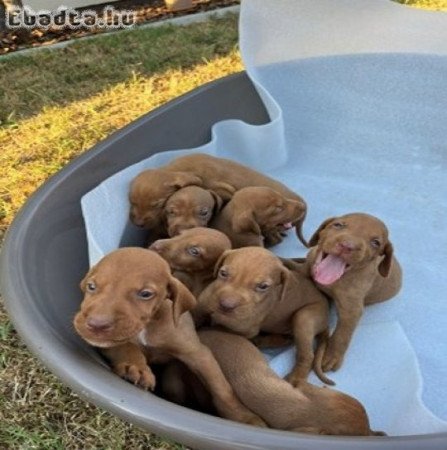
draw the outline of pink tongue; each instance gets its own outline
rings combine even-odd
[[[339,279],[344,273],[346,265],[345,261],[339,257],[332,255],[328,255],[318,264],[314,265],[313,274],[314,280],[323,285],[329,285],[333,283]]]
[[[283,226],[285,229],[291,229],[293,226],[291,222],[287,222],[289,223],[284,223]]]

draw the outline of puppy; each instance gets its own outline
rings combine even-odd
[[[155,385],[155,378],[147,362],[165,362],[172,358],[178,359],[188,366],[204,383],[212,396],[214,405],[223,417],[251,424],[264,425],[263,421],[240,403],[208,348],[199,342],[191,316],[187,311],[193,308],[197,301],[183,284],[172,276],[167,262],[154,252],[139,248],[123,248],[110,253],[91,269],[81,283],[81,287],[85,294],[79,311],[74,318],[74,326],[79,335],[91,345],[101,348],[117,373],[138,384],[142,378],[145,385],[152,390]]]
[[[178,235],[181,231],[196,227],[206,227],[213,216],[221,209],[223,201],[215,192],[196,186],[188,186],[177,191],[169,197],[166,203],[164,211],[168,235],[171,237]]]
[[[330,389],[320,388],[303,381],[295,388],[280,378],[271,370],[263,356],[253,344],[243,337],[221,331],[204,329],[199,331],[199,338],[213,353],[223,371],[236,393],[246,406],[256,413],[271,427],[276,429],[316,434],[355,436],[365,436],[384,435],[384,432],[376,432],[371,430],[367,413],[359,401],[343,393]]]
[[[221,255],[227,250],[231,249],[231,243],[228,237],[224,234],[216,230],[209,228],[198,227],[183,231],[178,235],[169,239],[156,240],[149,248],[161,255],[168,263],[173,271],[173,275],[184,283],[193,294],[197,297],[203,290],[214,279],[214,268]]]
[[[137,176],[131,183],[129,195],[130,205],[130,219],[135,224],[150,229],[154,229],[161,226],[162,213],[167,200],[176,191],[184,187],[194,185],[212,191],[218,195],[224,202],[230,200],[236,191],[245,187],[254,186],[264,186],[274,189],[286,198],[301,202],[304,206],[304,213],[296,224],[297,234],[302,243],[306,242],[302,234],[302,223],[305,219],[306,205],[303,199],[280,182],[233,161],[204,154],[197,153],[180,157],[159,169],[146,170]],[[278,231],[274,235],[278,240]]]
[[[393,254],[393,247],[388,236],[388,231],[384,223],[377,218],[364,213],[355,213],[325,220],[311,238],[310,243],[311,247],[305,262],[305,270],[315,282],[318,288],[334,300],[338,316],[336,328],[329,340],[323,356],[322,367],[324,371],[337,370],[341,365],[355,329],[362,315],[364,306],[387,300],[396,295],[400,291],[402,280],[402,269]]]
[[[282,239],[281,235],[303,216],[306,207],[301,201],[289,199],[272,189],[267,187],[248,187],[237,191],[229,202],[211,223],[212,227],[225,233],[231,240],[233,249],[248,246],[267,246],[279,243]]]
[[[288,270],[272,252],[260,247],[246,247],[224,252],[217,264],[215,271],[217,278],[203,291],[198,300],[200,306],[210,315],[213,324],[222,326],[248,338],[254,338],[262,331],[268,333],[286,335],[293,335],[297,351],[297,361],[292,371],[288,376],[288,380],[295,386],[307,378],[314,361],[313,343],[316,336],[327,334],[328,322],[328,303],[325,297],[305,275]],[[331,383],[322,373],[321,368],[316,364],[314,368],[318,376],[325,382]]]

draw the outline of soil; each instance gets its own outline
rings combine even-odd
[[[168,10],[163,0],[122,0],[111,3],[107,3],[76,9],[80,12],[87,10],[93,10],[110,24],[113,20],[104,13],[104,8],[111,5],[116,10],[133,10],[136,18],[135,22],[137,25],[159,21],[171,18],[194,14],[201,12],[208,11],[239,4],[241,0],[193,0],[193,8],[186,10],[175,12]],[[8,29],[5,20],[4,6],[0,0],[0,55],[17,51],[28,48],[37,47],[74,39],[85,36],[107,32],[111,31],[102,27],[74,29],[67,28],[61,29],[51,29],[37,28],[29,31],[25,29]]]

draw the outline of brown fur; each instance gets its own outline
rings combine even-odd
[[[323,356],[322,367],[324,371],[337,370],[342,364],[344,355],[348,347],[355,329],[363,312],[363,306],[387,300],[396,295],[400,291],[402,280],[402,269],[393,254],[393,247],[388,237],[388,231],[384,223],[375,217],[361,213],[354,213],[335,218],[326,219],[314,234],[310,241],[311,248],[307,256],[304,270],[315,279],[319,260],[323,254],[333,255],[342,259],[350,265],[339,279],[328,285],[315,281],[317,286],[334,300],[338,316],[338,321],[334,332],[328,342]]]
[[[115,371],[121,376],[145,387],[153,389],[155,384],[155,378],[147,362],[165,361],[171,358],[178,359],[187,365],[202,381],[211,393],[215,405],[220,414],[224,417],[246,423],[262,425],[263,421],[239,402],[211,353],[199,340],[189,310],[195,306],[196,300],[186,287],[171,275],[169,266],[159,255],[152,251],[138,248],[124,248],[115,251],[106,256],[88,272],[81,285],[85,295],[79,311],[73,320],[76,330],[82,338],[92,345],[104,349]]]
[[[261,332],[286,335],[293,335],[297,351],[297,362],[287,379],[294,385],[298,385],[301,381],[306,379],[314,361],[313,345],[315,337],[327,330],[328,324],[328,303],[325,297],[305,275],[288,270],[272,252],[260,247],[246,247],[225,252],[216,266],[217,279],[203,291],[198,300],[200,306],[210,314],[212,322],[249,338],[253,338]],[[317,370],[317,376],[322,372]]]
[[[288,199],[273,189],[266,187],[248,187],[237,191],[229,202],[211,223],[212,227],[224,232],[231,240],[233,248],[237,248],[249,246],[270,246],[281,242],[286,230],[285,224],[299,222],[305,213],[307,205],[297,200]]]
[[[130,218],[135,224],[151,229],[162,226],[161,221],[163,209],[169,197],[178,190],[186,186],[195,185],[214,192],[225,201],[230,200],[236,191],[248,186],[263,186],[272,188],[288,199],[296,200],[305,205],[304,200],[298,195],[279,182],[243,165],[227,159],[198,153],[177,158],[162,168],[147,170],[138,175],[131,183],[129,197],[131,203]],[[303,243],[305,242],[302,232],[302,223],[305,217],[305,213],[296,226],[297,235]]]
[[[180,189],[170,196],[166,203],[164,212],[167,226],[167,232],[170,237],[175,236],[184,230],[196,227],[206,227],[214,215],[221,209],[223,201],[217,194],[212,191],[196,186],[189,186]]]
[[[303,381],[295,388],[280,378],[271,370],[262,354],[246,338],[218,330],[211,329],[207,330],[203,329],[198,332],[200,340],[211,350],[236,393],[246,406],[259,415],[271,428],[296,432],[327,435],[362,436],[372,436],[385,435],[371,430],[367,414],[361,403],[354,398],[338,391],[318,387]],[[181,404],[194,404],[206,411],[210,411],[210,405],[203,388],[186,368],[170,364],[163,377],[164,392],[171,400]]]

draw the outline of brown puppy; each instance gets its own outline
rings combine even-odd
[[[338,320],[334,333],[330,338],[323,358],[322,367],[324,371],[337,370],[341,365],[354,331],[366,305],[384,301],[396,295],[401,288],[402,272],[399,264],[393,254],[393,247],[388,237],[388,230],[382,221],[370,215],[361,213],[355,213],[328,219],[323,222],[310,240],[311,249],[306,258],[305,269],[315,282],[319,289],[326,293],[334,300],[338,316]]]
[[[225,233],[231,240],[233,248],[237,248],[249,246],[268,246],[278,244],[282,239],[282,234],[301,218],[305,212],[306,205],[297,200],[288,199],[273,189],[266,187],[247,187],[236,192],[233,197],[218,215],[211,221],[211,226]]]
[[[143,378],[143,383],[153,390],[155,383],[155,378],[146,361],[152,362],[165,361],[171,358],[178,359],[188,366],[202,381],[209,390],[218,411],[224,417],[246,423],[263,425],[262,421],[239,402],[211,353],[198,339],[191,316],[187,311],[196,305],[195,299],[185,286],[171,275],[169,265],[153,251],[137,248],[124,248],[115,251],[106,256],[88,272],[81,285],[85,295],[79,311],[73,320],[76,330],[82,338],[92,345],[104,349],[114,368],[120,375],[137,383]]]
[[[314,361],[313,343],[316,336],[327,333],[328,321],[328,303],[325,297],[305,275],[288,270],[274,254],[262,247],[247,247],[225,252],[216,266],[217,278],[203,291],[198,300],[200,306],[211,315],[212,322],[249,338],[253,338],[261,332],[286,335],[293,335],[297,350],[297,362],[287,379],[295,386],[307,378]],[[315,370],[318,376],[325,382],[329,381],[322,374],[320,369],[316,364]]]
[[[149,248],[161,255],[168,263],[173,271],[173,275],[185,284],[192,293],[197,297],[203,290],[214,278],[214,268],[221,255],[227,250],[231,249],[231,243],[226,235],[216,230],[209,228],[198,227],[183,231],[178,235],[169,239],[156,240]]]
[[[198,153],[177,158],[170,163],[160,169],[147,170],[138,175],[131,183],[129,197],[131,203],[130,218],[135,224],[151,229],[160,226],[163,208],[168,198],[179,189],[187,186],[194,185],[213,191],[225,201],[229,201],[237,190],[250,186],[263,186],[272,188],[288,199],[296,200],[305,205],[304,200],[298,195],[279,182],[245,166],[230,160]],[[302,242],[306,242],[302,234],[302,223],[305,218],[305,212],[296,224],[297,235]]]
[[[330,389],[317,387],[303,381],[295,388],[280,378],[271,370],[263,356],[255,346],[243,337],[217,330],[200,330],[199,335],[200,341],[210,348],[226,376],[236,393],[245,405],[260,416],[269,426],[276,429],[316,434],[355,436],[362,436],[385,435],[381,432],[375,432],[370,429],[367,413],[359,401],[343,393]]]
[[[221,209],[223,201],[217,194],[212,191],[196,186],[188,186],[177,191],[169,197],[166,203],[164,211],[168,235],[171,237],[175,236],[184,230],[196,227],[206,227],[213,216]]]

